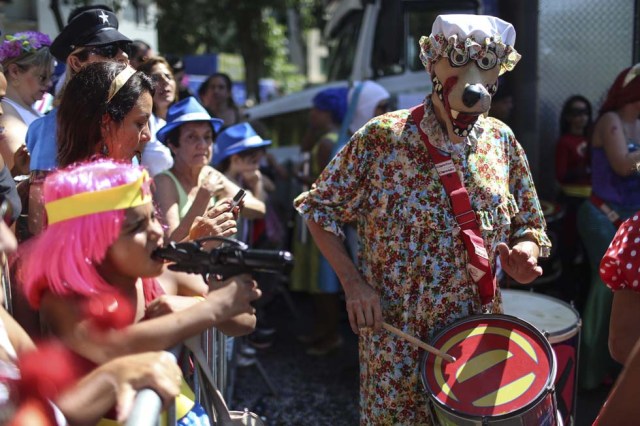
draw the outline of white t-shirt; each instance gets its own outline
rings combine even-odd
[[[168,147],[156,139],[156,132],[166,124],[165,120],[152,114],[149,120],[149,126],[151,134],[151,138],[144,148],[142,155],[142,164],[149,172],[152,177],[163,171],[170,169],[173,165],[174,161],[170,151]]]

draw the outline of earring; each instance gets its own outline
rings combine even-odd
[[[109,150],[107,144],[103,142],[101,150],[101,154],[106,157],[110,156],[109,155]]]

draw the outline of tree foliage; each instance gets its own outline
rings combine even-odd
[[[258,1],[226,0],[193,0],[189,1],[173,0],[157,0],[159,12],[158,25],[159,47],[161,52],[183,55],[223,52],[240,54],[245,64],[246,82],[248,95],[257,99],[259,78],[270,77],[275,78],[285,91],[298,89],[304,82],[301,72],[289,61],[286,19],[287,8],[291,8],[300,14],[303,29],[316,24],[321,10],[321,0],[262,0]]]

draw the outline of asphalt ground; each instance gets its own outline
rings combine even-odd
[[[282,425],[337,426],[358,425],[358,377],[357,338],[350,329],[345,314],[341,321],[341,331],[345,342],[341,348],[323,357],[315,357],[305,354],[305,346],[297,341],[296,336],[307,331],[310,313],[310,302],[305,295],[293,294],[292,298],[297,312],[296,317],[282,297],[277,297],[267,308],[267,318],[277,331],[272,344],[269,348],[257,350],[256,358],[266,376],[266,380],[256,364],[237,368],[234,392],[230,407],[241,410],[246,407],[262,416],[268,426]],[[604,386],[596,390],[578,393],[576,426],[586,426],[592,424],[609,391],[608,387]],[[268,380],[278,395],[271,392]]]

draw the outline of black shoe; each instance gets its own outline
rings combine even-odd
[[[272,333],[266,332],[262,332],[261,329],[256,329],[253,333],[249,334],[246,338],[246,340],[249,344],[255,348],[260,349],[264,349],[269,347],[272,345],[275,338],[275,329]]]

